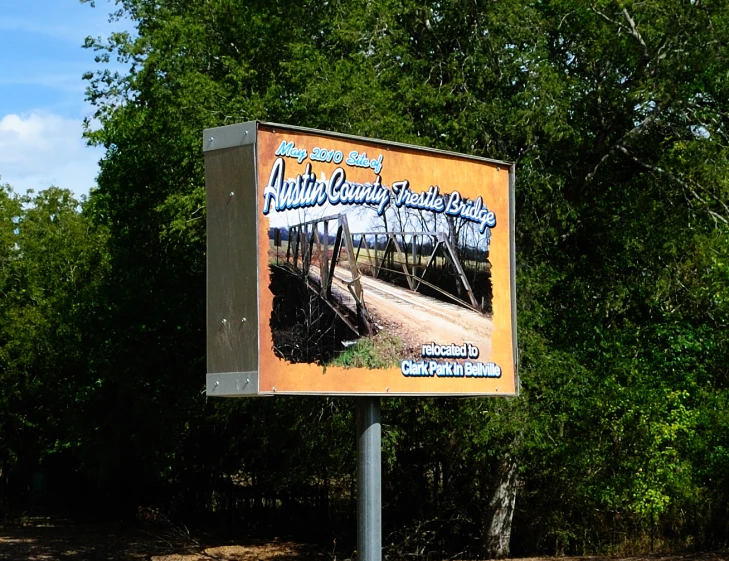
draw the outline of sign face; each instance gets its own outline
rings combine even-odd
[[[281,125],[249,123],[205,131],[206,177],[208,196],[208,395],[322,394],[327,395],[517,395],[512,199],[515,168],[511,164],[450,153]]]

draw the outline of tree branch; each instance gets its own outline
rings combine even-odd
[[[646,58],[650,58],[648,48],[639,31],[638,30],[636,25],[626,8],[623,8],[623,13],[630,26],[630,30],[631,34],[640,44],[643,48],[643,56]]]
[[[663,175],[684,189],[705,206],[708,207],[709,205],[708,201],[700,196],[693,187],[673,174],[660,167],[648,164],[640,160],[631,153],[623,145],[618,145],[616,148],[640,166],[650,171]],[[729,224],[729,220],[725,217],[715,212],[708,208],[706,210],[715,220],[719,220],[726,224]],[[729,216],[729,207],[717,197],[712,195],[725,209]]]
[[[662,168],[648,164],[640,160],[628,151],[626,147],[618,144],[615,148],[627,156],[640,166],[646,169],[663,175],[667,177],[677,184],[693,194],[697,199],[705,203],[705,201],[699,197],[697,193],[686,183]]]
[[[591,181],[594,177],[599,168],[612,154],[617,149],[618,149],[625,140],[638,133],[655,119],[653,112],[632,129],[624,134],[601,158],[591,171],[586,175],[585,180],[586,182]]]

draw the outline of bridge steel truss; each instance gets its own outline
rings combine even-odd
[[[298,224],[289,228],[289,239],[286,255],[286,261],[290,268],[307,283],[310,289],[318,293],[321,297],[346,324],[358,335],[373,333],[373,323],[367,312],[361,280],[361,273],[357,266],[352,236],[345,213],[320,218]],[[342,249],[346,251],[351,278],[346,285],[356,305],[356,325],[345,311],[332,299],[332,283],[335,269],[339,263]],[[319,286],[313,285],[310,276],[312,261],[318,261]],[[336,228],[335,241],[330,255],[330,232],[335,231],[330,226],[331,222]],[[315,247],[318,259],[313,260]],[[323,233],[318,232],[321,224]]]
[[[477,300],[452,242],[444,232],[414,231],[402,232],[370,232],[354,233],[353,236],[359,236],[356,256],[358,260],[362,247],[366,250],[368,260],[373,271],[374,278],[378,278],[383,269],[388,271],[404,275],[411,291],[417,291],[421,285],[427,286],[460,304],[479,313],[483,311]],[[435,262],[438,250],[442,247],[446,257],[451,261],[456,272],[456,278],[469,298],[470,303],[463,300],[424,279],[427,272]],[[418,238],[429,240],[432,246],[432,250],[422,271],[418,274],[416,262],[418,254],[417,243]],[[384,267],[389,256],[395,254],[400,258],[397,262],[401,266],[402,272]],[[408,263],[407,252],[402,249],[407,247],[406,236],[410,236],[410,246],[412,258],[412,262]],[[383,237],[387,240],[381,255],[378,259],[378,240]],[[367,241],[367,236],[374,237],[374,255]],[[421,249],[425,244],[421,242]],[[397,239],[400,238],[402,245]]]
[[[289,238],[286,253],[286,261],[288,268],[303,280],[311,290],[317,293],[348,326],[359,336],[373,333],[373,323],[367,311],[359,262],[360,253],[364,250],[374,278],[378,278],[383,270],[403,275],[411,291],[418,291],[421,285],[427,286],[468,309],[483,313],[452,242],[444,232],[414,231],[397,232],[377,231],[351,233],[345,213],[311,220],[289,227]],[[450,260],[456,272],[456,278],[469,298],[468,302],[425,280],[425,275],[436,261],[437,253],[441,247],[446,258]],[[349,292],[355,303],[357,317],[353,318],[332,296],[332,282],[337,267],[343,267],[340,257],[343,249],[346,253],[350,279],[345,282]],[[423,268],[417,265],[418,247],[424,248],[426,239],[432,249]],[[400,271],[386,267],[387,259],[396,256]],[[409,239],[412,261],[408,261],[407,249]],[[330,234],[336,231],[334,243],[330,246]],[[384,250],[379,250],[379,241],[384,238]],[[375,240],[372,248],[367,241],[368,237]],[[318,284],[311,280],[318,275]],[[356,249],[354,240],[359,237]]]

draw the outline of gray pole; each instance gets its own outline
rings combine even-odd
[[[358,561],[382,561],[381,512],[381,442],[380,397],[362,397],[357,399],[357,452],[358,462],[357,533]]]

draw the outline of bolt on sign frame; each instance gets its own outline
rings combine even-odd
[[[397,143],[265,122],[248,122],[203,131],[207,199],[207,394],[212,396],[317,395],[380,396],[395,395],[450,396],[518,395],[515,292],[514,203],[515,166],[510,163]]]

